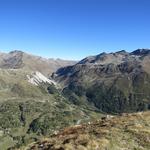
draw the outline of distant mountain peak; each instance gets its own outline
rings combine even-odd
[[[127,50],[121,50],[115,53],[120,54],[127,54],[129,53],[125,51]]]
[[[65,66],[73,65],[77,62],[73,61],[69,61],[58,59],[48,59],[38,56],[34,56],[36,55],[29,54],[20,50],[14,50],[8,53],[2,54],[1,52],[0,59],[0,68],[7,69],[23,69],[33,71],[38,71],[45,75],[45,76],[49,76],[50,75],[58,69]]]
[[[138,49],[130,53],[132,55],[145,55],[150,54],[150,49]]]
[[[121,62],[127,61],[127,58],[131,60],[135,58],[135,56],[145,56],[149,54],[150,54],[150,49],[138,49],[130,53],[125,50],[121,50],[116,52],[113,52],[109,53],[103,52],[97,55],[93,56],[89,56],[85,58],[78,62],[78,64],[100,64],[102,65],[111,63],[118,64],[123,63]]]
[[[104,52],[99,54],[95,56],[90,56],[85,58],[78,63],[79,64],[103,64],[101,65],[105,64],[108,64],[113,62],[113,63],[117,64],[123,61],[123,59],[127,56],[125,55],[129,55],[129,53],[124,50],[121,50],[121,51],[110,53],[108,53]]]
[[[19,50],[12,50],[14,51],[10,51],[9,54],[18,53],[25,53],[23,51]]]

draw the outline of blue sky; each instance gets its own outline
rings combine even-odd
[[[107,52],[113,52],[118,50],[125,49],[128,51],[134,50],[138,48],[150,48],[150,0],[0,0],[0,50],[7,52],[16,49],[25,51],[30,53],[47,57],[70,59],[74,59],[78,60],[89,55],[99,54],[104,51]]]

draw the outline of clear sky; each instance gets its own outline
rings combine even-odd
[[[150,48],[150,0],[0,0],[0,50],[6,52],[17,49],[17,50],[21,50],[38,55],[49,57],[69,59],[74,59],[78,60],[86,56],[91,55],[98,54],[104,51],[107,52],[113,52],[118,50],[125,49],[128,51],[134,50],[138,48]]]

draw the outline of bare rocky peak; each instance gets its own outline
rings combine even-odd
[[[109,76],[109,78],[112,77],[120,75],[131,74],[139,74],[143,72],[150,74],[150,51],[149,49],[145,49],[139,50],[139,49],[130,53],[124,50],[113,53],[102,53],[98,55],[94,56],[87,57],[76,64],[77,65],[61,68],[56,72],[55,77],[59,82],[64,82],[62,83],[66,85],[74,80],[77,80],[83,76],[83,77],[88,76],[91,80],[100,80],[99,76],[100,77],[105,77]]]
[[[150,49],[138,49],[134,51],[129,54],[134,55],[141,56],[150,54]]]
[[[47,76],[49,75],[58,69],[58,68],[66,66],[75,64],[77,62],[73,61],[70,61],[58,59],[49,59],[43,58],[39,56],[35,56],[21,51],[19,50],[15,50],[8,53],[0,53],[0,68],[7,69],[24,69],[34,71],[38,71],[42,73]]]
[[[104,53],[104,52],[100,54],[95,56],[91,56],[87,57],[79,62],[78,64],[99,64],[104,65],[112,63],[113,64],[120,64],[127,61],[131,61],[138,60],[140,61],[140,58],[144,56],[146,56],[150,54],[150,49],[138,49],[134,51],[130,53],[129,53],[124,50],[119,51],[114,53]]]

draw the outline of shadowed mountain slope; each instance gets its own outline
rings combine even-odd
[[[76,64],[72,66],[65,67],[58,70],[54,76],[55,80],[64,86],[63,92],[66,97],[69,97],[69,100],[76,104],[82,104],[89,103],[97,108],[103,112],[107,112],[111,113],[112,112],[116,113],[137,111],[150,109],[150,49],[139,49],[130,53],[123,50],[115,53],[102,53],[98,55],[88,57],[82,60]]]

